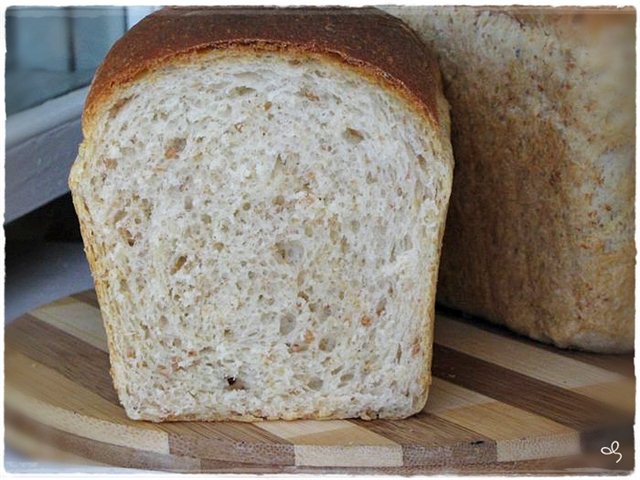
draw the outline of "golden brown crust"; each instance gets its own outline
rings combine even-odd
[[[127,84],[137,77],[178,56],[215,49],[250,48],[255,51],[273,50],[320,54],[338,58],[344,63],[365,69],[370,74],[389,83],[415,100],[436,123],[438,119],[436,94],[441,91],[439,71],[434,57],[429,54],[414,32],[399,20],[374,8],[357,9],[343,8],[242,8],[220,7],[169,7],[152,14],[134,27],[115,44],[98,70],[91,86],[83,117],[83,128],[85,137],[100,105],[108,99],[114,90]]]

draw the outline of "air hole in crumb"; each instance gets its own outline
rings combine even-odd
[[[366,326],[368,326],[367,327],[371,325],[372,321],[371,317],[367,315],[363,315],[360,320],[361,325]]]
[[[360,226],[360,222],[356,220],[354,220],[350,222],[351,230],[355,233],[357,233],[359,230]]]
[[[126,242],[129,246],[133,246],[135,245],[135,241],[134,237],[131,232],[128,229],[122,228],[120,229],[119,229],[121,236]]]
[[[386,309],[386,300],[387,299],[383,298],[377,303],[376,310],[376,314],[379,316],[383,315]]]
[[[305,343],[311,343],[316,338],[311,330],[306,330],[303,338]]]
[[[168,319],[164,316],[160,316],[159,321],[160,327],[164,328],[168,326]]]
[[[347,127],[343,135],[346,140],[351,143],[359,143],[364,140],[364,135],[359,130],[349,127]]]
[[[228,376],[230,377],[226,377],[226,380],[228,385],[226,388],[229,390],[243,390],[246,388],[245,384],[241,380],[234,376]]]
[[[171,270],[171,274],[175,274],[176,273],[183,267],[187,260],[187,256],[180,256],[176,261],[172,269]]]
[[[284,205],[285,201],[284,197],[281,195],[277,195],[277,196],[273,198],[272,203],[275,205],[281,206]]]
[[[421,169],[426,172],[427,167],[426,160],[423,155],[419,154],[417,156],[418,164]]]
[[[402,349],[400,345],[399,345],[397,349],[396,356],[396,362],[399,363],[402,357]]]
[[[308,383],[307,385],[311,390],[315,390],[316,391],[321,389],[323,384],[323,380],[321,378],[317,377],[313,377]]]
[[[344,291],[340,291],[338,295],[340,300],[344,300],[345,296],[345,292]]]
[[[118,113],[133,97],[129,96],[131,97],[128,97],[117,100],[109,110],[108,114],[108,118],[111,119],[115,118],[115,117]]]
[[[340,386],[344,386],[345,384],[353,379],[353,374],[349,373],[345,374],[340,377]]]
[[[330,352],[334,349],[336,344],[334,339],[326,337],[324,337],[319,341],[318,346],[319,349],[324,352]]]
[[[304,253],[304,247],[301,242],[295,241],[287,241],[285,242],[277,242],[274,246],[277,258],[282,259],[285,263],[295,264],[299,263],[303,259]]]
[[[251,206],[251,203],[249,202],[245,202],[242,207],[243,209],[243,210],[247,211],[250,210]]]
[[[304,232],[307,237],[312,237],[313,233],[313,229],[312,225],[308,222],[305,222],[304,227]]]
[[[311,90],[307,88],[304,88],[298,92],[298,95],[302,96],[313,102],[319,101],[320,97],[317,95]]]
[[[172,342],[172,345],[177,348],[181,348],[182,344],[182,342],[180,338],[174,338]]]
[[[299,297],[303,299],[307,302],[309,301],[309,297],[307,293],[303,291],[299,291],[297,295]]]
[[[295,328],[296,324],[296,319],[294,315],[290,314],[285,314],[280,320],[280,326],[279,330],[281,335],[287,335],[292,332]]]
[[[345,237],[344,236],[341,240],[340,245],[340,249],[342,254],[346,254],[348,251],[348,243]]]
[[[279,175],[282,171],[284,167],[284,164],[282,158],[280,154],[278,154],[274,163],[273,169],[272,170],[271,177],[274,178]]]
[[[185,210],[189,211],[190,210],[193,208],[193,199],[190,197],[186,197],[185,199],[184,206]]]
[[[223,250],[225,246],[222,242],[216,242],[213,244],[213,248],[217,251],[219,252]]]
[[[240,96],[242,96],[255,92],[255,89],[245,86],[239,86],[232,89],[231,90],[229,94],[229,97]]]
[[[203,214],[201,217],[203,223],[207,224],[211,224],[212,220],[211,216],[207,214]]]
[[[172,139],[166,144],[164,154],[165,159],[172,159],[177,158],[178,154],[183,151],[186,145],[186,139],[178,137]]]
[[[318,317],[320,321],[325,321],[331,314],[332,313],[331,308],[329,305],[325,305],[319,313]]]
[[[298,353],[306,351],[308,348],[308,346],[304,344],[295,343],[290,345],[289,346],[289,352],[292,353]]]
[[[421,203],[425,200],[427,196],[425,187],[423,183],[418,180],[416,180],[414,191],[415,198],[414,199],[416,207],[419,207]]]
[[[118,223],[121,219],[125,217],[126,213],[124,210],[118,210],[114,216],[113,221],[114,224]]]
[[[104,159],[103,162],[105,166],[108,170],[112,170],[116,168],[118,162],[114,159],[108,158],[106,159]]]
[[[413,243],[411,238],[409,234],[406,234],[403,239],[403,246],[404,250],[411,250],[413,247]]]
[[[265,111],[269,111],[270,110],[272,106],[272,102],[268,101],[264,103],[263,107]]]
[[[376,180],[372,173],[370,172],[369,171],[366,175],[365,179],[367,184],[372,184],[376,182]]]

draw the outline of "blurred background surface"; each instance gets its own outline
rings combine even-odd
[[[77,220],[68,191],[67,178],[81,139],[80,116],[89,85],[96,70],[113,43],[138,21],[159,7],[110,7],[106,6],[40,7],[18,6],[5,9],[6,43],[5,76],[6,135],[5,150],[5,214],[3,222],[6,240],[5,257],[5,324],[36,307],[72,293],[91,288],[92,281],[83,249]],[[5,450],[5,468],[11,472],[64,472],[79,471],[112,472],[119,469],[93,469],[89,467],[72,467],[32,461],[9,449]]]

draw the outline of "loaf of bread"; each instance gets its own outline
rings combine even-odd
[[[365,419],[406,417],[423,409],[429,388],[436,276],[452,175],[448,106],[442,94],[438,66],[414,33],[399,20],[374,9],[281,9],[167,8],[147,17],[116,43],[97,72],[82,116],[84,138],[69,181],[109,341],[112,377],[121,402],[130,418],[153,420],[239,420],[360,417]]]
[[[451,105],[452,137],[456,170],[444,243],[437,297],[442,304],[500,323],[531,337],[563,347],[571,347],[600,352],[627,352],[634,347],[634,324],[635,40],[635,13],[633,9],[595,8],[465,7],[391,7],[386,9],[406,21],[439,56],[446,96]]]

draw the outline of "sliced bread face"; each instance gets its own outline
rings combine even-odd
[[[174,58],[115,91],[96,112],[71,174],[70,182],[108,334],[114,383],[129,417],[150,420],[236,420],[318,418],[402,418],[422,410],[429,387],[435,282],[452,172],[446,104],[438,91],[439,124],[387,83],[329,55],[229,47]]]

